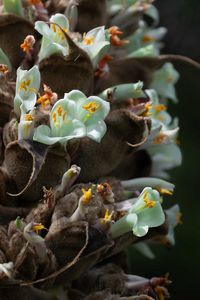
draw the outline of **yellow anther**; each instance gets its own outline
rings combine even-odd
[[[66,110],[63,114],[62,118],[64,122],[64,120],[67,114]]]
[[[155,144],[160,144],[164,142],[167,138],[167,136],[166,135],[161,133],[162,134],[160,134],[156,137],[154,139],[152,143]]]
[[[156,202],[157,201],[151,200],[149,199],[147,195],[148,193],[149,192],[145,192],[144,197],[145,207],[152,208],[155,206]]]
[[[19,88],[19,91],[24,90],[26,93],[29,88],[31,81],[30,79],[25,79],[27,80],[22,81]]]
[[[60,105],[57,109],[58,116],[61,116],[63,111],[61,106]]]
[[[142,39],[142,42],[146,43],[150,42],[154,42],[155,40],[155,38],[154,38],[149,35],[144,35]]]
[[[181,212],[177,212],[176,217],[177,224],[183,224],[182,219],[181,221],[182,216],[182,213]]]
[[[44,227],[45,226],[40,223],[33,225],[32,230],[37,234],[39,234],[39,231],[44,229],[48,230]]]
[[[96,112],[100,107],[100,104],[95,103],[97,102],[91,101],[93,102],[90,102],[87,104],[83,106],[83,109],[87,110],[90,114],[92,114]]]
[[[25,121],[33,121],[33,118],[31,114],[26,114],[25,117]]]
[[[107,223],[111,222],[112,218],[112,217],[114,213],[113,210],[109,215],[109,212],[107,208],[105,214],[104,218],[100,218],[100,222],[103,224],[107,224]]]
[[[86,33],[84,33],[83,36],[83,42],[87,45],[93,45],[94,43],[94,36],[88,37],[86,37]]]
[[[168,189],[157,187],[155,188],[157,189],[159,193],[167,195],[173,195],[173,191],[168,190]]]
[[[154,107],[157,113],[161,112],[162,111],[167,109],[165,105],[161,104],[157,105],[154,106],[156,107]]]
[[[92,192],[91,188],[87,191],[83,188],[82,187],[83,197],[83,202],[85,205],[89,203],[92,197]]]

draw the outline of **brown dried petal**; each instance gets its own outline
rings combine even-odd
[[[0,14],[0,47],[5,53],[9,58],[13,67],[16,68],[19,66],[24,57],[24,53],[20,47],[20,45],[23,41],[27,35],[33,35],[34,33],[34,28],[32,23],[25,19],[16,15],[10,14]]]
[[[144,140],[144,134],[149,128],[149,119],[143,118],[130,113],[126,110],[116,110],[111,112],[106,120],[107,127],[107,131],[100,144],[85,138],[80,141],[79,147],[74,158],[73,163],[81,167],[81,172],[78,180],[83,182],[92,181],[104,176],[111,175],[109,176],[115,175],[115,171],[121,163],[127,159],[136,149],[128,145],[128,141],[132,145],[140,143]]]
[[[53,55],[46,59],[42,60],[39,66],[41,74],[41,81],[51,87],[51,89],[57,93],[59,98],[63,97],[65,93],[70,91],[74,89],[77,89],[88,95],[92,93],[93,85],[93,68],[90,60],[87,54],[83,50],[76,46],[69,36],[63,31],[67,40],[69,47],[70,51],[68,56],[64,57],[65,56]]]

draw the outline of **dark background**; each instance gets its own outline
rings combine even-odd
[[[183,215],[183,224],[176,228],[176,246],[168,249],[157,246],[153,248],[156,257],[153,261],[146,258],[134,251],[131,256],[132,270],[135,274],[148,276],[163,275],[167,272],[170,272],[170,278],[173,282],[170,288],[171,299],[176,300],[185,300],[200,299],[200,206],[200,157],[199,153],[200,139],[200,71],[182,63],[177,63],[175,66],[182,76],[177,85],[177,91],[179,102],[177,105],[170,105],[170,112],[174,115],[178,115],[180,122],[180,135],[181,147],[183,155],[183,165],[171,172],[171,181],[176,184],[176,191],[172,198],[167,197],[165,201],[169,207],[178,202],[181,208]],[[200,62],[200,0],[158,0],[154,2],[160,12],[160,26],[164,26],[168,28],[168,33],[164,41],[166,45],[162,53],[172,53],[186,55]]]

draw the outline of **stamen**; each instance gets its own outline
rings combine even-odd
[[[19,91],[24,90],[26,92],[27,92],[30,85],[31,81],[30,79],[25,79],[27,80],[22,81],[19,88]]]
[[[100,218],[100,220],[101,224],[105,224],[109,223],[112,219],[112,217],[114,213],[113,210],[109,215],[109,212],[107,208],[105,214],[104,218]]]
[[[32,230],[38,235],[40,230],[46,229],[47,230],[42,223],[38,223],[38,224],[33,225]]]
[[[155,38],[154,38],[149,35],[144,35],[142,39],[142,42],[146,43],[150,42],[154,42],[155,40]]]
[[[160,144],[164,142],[167,138],[167,136],[166,135],[161,133],[162,134],[160,134],[155,138],[154,139],[152,142],[154,144]]]
[[[156,107],[154,107],[157,113],[161,112],[162,111],[167,109],[167,107],[165,105],[161,104],[157,105],[154,106]]]
[[[169,195],[173,195],[173,191],[168,190],[168,189],[156,187],[156,189],[157,189],[159,193]]]
[[[147,197],[148,192],[145,192],[144,197],[145,207],[152,208],[155,206],[156,202],[157,201],[151,200]]]
[[[83,197],[83,202],[85,205],[89,203],[92,197],[92,192],[91,188],[87,191],[83,188],[82,187]]]
[[[27,53],[31,50],[33,49],[33,45],[35,44],[35,40],[34,36],[30,35],[28,35],[24,40],[24,41],[20,46],[20,47],[23,51]]]
[[[31,114],[26,114],[25,117],[25,121],[33,121],[33,118]]]
[[[100,104],[99,104],[94,101],[92,101],[87,104],[83,106],[83,109],[87,110],[90,114],[92,114],[96,112],[100,107]]]
[[[86,33],[84,33],[83,36],[83,42],[87,45],[93,45],[94,43],[94,36],[88,37],[86,37]]]

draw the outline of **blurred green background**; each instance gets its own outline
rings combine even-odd
[[[200,165],[200,154],[199,150],[200,144],[200,71],[182,63],[177,63],[175,66],[182,76],[177,85],[177,92],[179,100],[179,104],[170,106],[170,112],[174,115],[178,115],[180,122],[180,135],[181,147],[183,155],[183,165],[171,172],[171,181],[175,183],[176,189],[174,196],[165,200],[168,207],[178,202],[181,208],[183,215],[183,224],[176,227],[176,246],[169,249],[157,246],[152,248],[157,257],[153,260],[149,260],[134,250],[131,255],[131,259],[132,271],[136,274],[148,277],[158,275],[163,275],[168,272],[173,283],[170,288],[171,299],[176,300],[181,300],[200,299],[200,236],[199,232],[200,226],[200,198],[199,194],[200,190],[200,173],[199,169]],[[158,0],[154,1],[160,12],[160,25],[164,26],[168,28],[168,33],[165,39],[165,47],[162,53],[174,53],[188,56],[200,62],[200,0]]]

